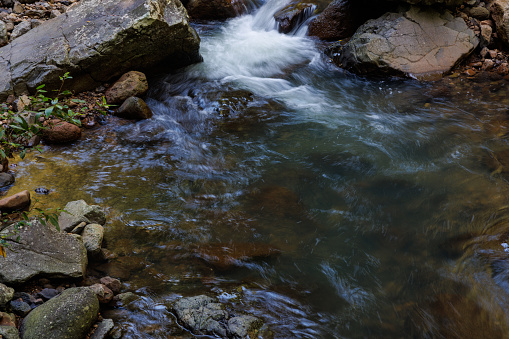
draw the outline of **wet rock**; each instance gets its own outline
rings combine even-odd
[[[9,287],[5,285],[0,283],[0,308],[1,308],[6,304],[13,298],[14,294],[14,289]]]
[[[89,288],[83,287],[81,288],[70,288],[63,291],[61,295],[52,299],[40,306],[34,309],[24,320],[21,327],[21,334],[24,339],[69,339],[84,338],[92,325],[96,321],[99,311],[99,303],[95,293]]]
[[[32,25],[31,25],[30,21],[23,21],[14,27],[14,28],[11,34],[11,41],[25,34],[32,29]]]
[[[126,119],[130,119],[139,120],[148,119],[152,117],[152,112],[148,106],[141,98],[135,97],[129,97],[119,108],[116,113],[116,115],[122,118]]]
[[[467,14],[477,19],[482,20],[486,20],[490,18],[490,12],[486,7],[480,6],[475,6],[477,7],[473,7],[467,10]]]
[[[141,298],[135,294],[131,292],[125,292],[127,293],[122,293],[115,296],[115,300],[122,304],[124,306],[126,306],[131,303]]]
[[[87,223],[86,222],[82,222],[72,229],[71,233],[74,234],[80,234],[80,236],[87,225]]]
[[[197,20],[223,20],[237,16],[239,14],[243,13],[245,9],[243,5],[243,1],[223,0],[189,0],[186,6],[188,12],[191,18]]]
[[[20,337],[17,328],[12,326],[0,326],[0,338],[5,339],[19,339]]]
[[[16,318],[15,314],[11,313],[0,312],[0,326],[9,326],[16,327]]]
[[[83,242],[87,251],[89,255],[96,256],[101,252],[101,248],[104,234],[104,229],[101,225],[97,224],[88,224],[84,229],[82,235]]]
[[[246,243],[228,244],[220,243],[211,245],[201,246],[195,249],[196,256],[203,260],[208,264],[219,270],[228,270],[243,265],[247,262],[258,260],[270,259],[278,256],[281,252],[280,250],[267,244],[257,243]]]
[[[112,292],[116,294],[120,292],[121,286],[121,282],[117,279],[107,276],[106,277],[102,277],[100,280],[100,283],[108,287]]]
[[[41,298],[45,300],[49,300],[55,297],[61,293],[57,290],[52,288],[46,288],[41,291],[42,292],[37,293],[37,297]]]
[[[348,0],[335,0],[314,20],[310,24],[308,34],[311,36],[315,36],[323,40],[328,40],[330,41],[343,39],[352,35],[360,24],[359,25],[353,1]]]
[[[0,46],[7,44],[8,40],[7,29],[7,25],[3,22],[5,21],[0,20]]]
[[[90,224],[95,224],[104,225],[106,222],[106,217],[104,212],[100,206],[94,205],[89,205],[83,200],[68,202],[64,208],[64,212],[62,212],[59,217],[58,221],[61,231],[68,232],[72,231],[76,226],[83,222]]]
[[[230,319],[229,318],[228,325],[229,334],[236,338],[252,338],[250,337],[256,338],[256,331],[264,324],[261,320],[255,317],[248,315],[244,315],[242,316],[237,316]]]
[[[44,140],[48,143],[68,143],[73,142],[81,138],[81,129],[77,126],[73,124],[63,121],[56,120],[52,120],[48,122],[48,128],[43,130],[42,136]]]
[[[114,323],[112,319],[103,319],[98,325],[94,332],[90,337],[90,339],[103,339],[109,337],[109,336],[113,329],[114,325]]]
[[[0,200],[0,211],[5,212],[9,212],[22,209],[30,205],[30,192],[26,190],[8,197],[4,198]]]
[[[97,297],[100,303],[106,303],[110,302],[113,298],[114,297],[113,293],[109,288],[102,284],[95,284],[89,287],[93,290]]]
[[[67,88],[76,91],[92,90],[101,84],[130,70],[142,67],[147,71],[156,67],[176,68],[200,61],[199,48],[199,38],[193,28],[189,26],[187,13],[180,1],[135,0],[127,2],[120,2],[113,0],[84,0],[72,6],[64,15],[60,15],[31,30],[0,49],[0,100],[4,100],[9,94],[19,95],[25,92],[35,92],[35,88],[42,83],[46,83],[46,89],[51,90],[60,86],[59,76],[69,71],[73,78],[66,82]]]
[[[473,32],[461,18],[454,18],[449,11],[438,11],[431,9],[421,9],[414,6],[405,13],[387,13],[377,19],[368,21],[359,28],[350,41],[346,43],[342,50],[340,61],[344,67],[360,74],[409,76],[425,80],[439,78],[472,52],[478,44],[478,40]]]
[[[9,284],[21,284],[36,276],[43,276],[51,278],[80,278],[84,275],[88,261],[85,248],[82,241],[66,234],[58,232],[53,226],[48,225],[43,225],[37,220],[33,220],[30,227],[21,229],[19,233],[20,238],[18,243],[12,243],[10,247],[6,249],[6,258],[2,258],[2,270],[0,270],[0,281]],[[12,231],[11,227],[6,228],[3,232],[8,232]]]
[[[507,45],[509,45],[509,1],[503,0],[495,0],[490,4],[490,9],[491,15],[494,21],[497,28],[497,33],[499,38]]]
[[[50,190],[47,189],[43,187],[40,187],[35,189],[35,193],[40,194],[46,195],[50,193]]]
[[[1,173],[0,174],[0,188],[2,188],[10,185],[15,182],[15,177],[11,173],[3,172]]]
[[[31,308],[29,304],[25,302],[20,299],[16,300],[12,300],[9,304],[11,311],[15,314],[21,317],[25,317],[31,310]]]
[[[105,96],[106,99],[109,104],[120,104],[124,102],[127,98],[135,96],[143,96],[148,90],[148,82],[146,77],[144,73],[135,71],[131,71],[126,73],[118,80],[106,91]]]
[[[294,1],[284,8],[280,10],[274,14],[274,18],[277,24],[279,32],[287,34],[296,29],[310,17],[312,16],[316,6],[315,4],[302,1]]]
[[[173,309],[176,314],[178,319],[185,327],[189,329],[195,334],[200,334],[217,335],[221,337],[227,337],[227,330],[223,324],[228,320],[228,313],[224,310],[224,306],[222,304],[218,303],[212,298],[201,294],[200,296],[184,298],[179,300],[174,304]]]

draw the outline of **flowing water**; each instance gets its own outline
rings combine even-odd
[[[12,191],[44,187],[51,190],[50,195],[35,195],[43,206],[63,207],[67,201],[81,199],[104,206],[108,212],[105,243],[119,258],[94,270],[121,278],[127,289],[143,297],[130,307],[113,309],[104,314],[121,326],[125,338],[193,337],[176,323],[169,306],[177,297],[201,294],[218,295],[227,305],[263,318],[277,338],[499,338],[507,334],[508,277],[504,247],[509,186],[500,168],[490,168],[490,155],[507,148],[508,109],[507,82],[501,79],[479,83],[459,77],[431,83],[392,79],[376,80],[359,78],[336,68],[320,53],[317,42],[307,37],[305,24],[292,35],[278,34],[272,14],[284,5],[282,1],[270,1],[253,13],[224,22],[196,26],[202,39],[201,52],[205,62],[153,80],[147,102],[154,112],[154,118],[136,123],[110,118],[108,125],[87,132],[81,141],[72,146],[50,147],[20,163],[16,169],[18,181]],[[230,253],[248,251],[254,260]],[[210,258],[216,255],[228,262],[219,263]]]

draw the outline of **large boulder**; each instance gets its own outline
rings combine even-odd
[[[1,259],[0,282],[11,285],[24,283],[34,277],[71,278],[81,278],[85,273],[86,267],[88,263],[86,250],[80,238],[77,238],[57,231],[54,226],[48,224],[44,225],[37,220],[33,220],[30,227],[26,227],[19,230],[19,242],[11,242],[9,247],[6,248],[6,257]],[[6,234],[13,232],[13,225],[1,231]],[[14,235],[13,240],[18,236]]]
[[[478,40],[474,33],[465,23],[463,19],[454,16],[448,11],[437,11],[433,9],[424,9],[414,6],[404,13],[387,13],[377,19],[369,20],[359,28],[352,38],[342,49],[340,59],[342,66],[360,74],[409,76],[425,80],[437,79],[449,71],[458,63],[472,52],[478,44]]]
[[[499,37],[505,44],[509,45],[509,0],[496,0],[491,3],[490,9],[491,15],[495,22],[497,28],[497,32]]]
[[[84,338],[97,318],[99,311],[99,302],[94,292],[89,287],[82,287],[80,288],[71,288],[63,291],[61,295],[50,300],[34,309],[24,320],[21,327],[21,331],[23,339],[73,339]]]
[[[316,36],[321,39],[326,40],[336,40],[343,39],[352,35],[358,27],[357,13],[354,6],[354,2],[350,0],[334,0],[314,21],[310,22],[308,34],[312,36]]]
[[[189,26],[186,10],[178,0],[83,0],[70,8],[66,13],[42,24],[0,49],[0,100],[4,100],[11,93],[18,95],[27,91],[34,92],[35,88],[42,83],[46,83],[48,88],[60,86],[60,76],[68,71],[74,78],[66,83],[70,89],[78,91],[92,89],[99,85],[132,69],[149,70],[157,66],[167,68],[175,68],[200,61],[199,48],[199,38],[193,28]]]
[[[192,19],[201,20],[224,20],[242,14],[251,9],[254,5],[251,0],[189,0],[186,5],[187,11]]]

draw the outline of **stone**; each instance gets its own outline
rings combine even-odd
[[[24,8],[21,4],[20,2],[16,1],[15,0],[13,7],[13,12],[17,14],[20,14],[24,12]]]
[[[466,0],[390,0],[393,1],[401,1],[414,5],[421,5],[426,6],[441,5],[449,7],[452,7],[460,5],[466,3]]]
[[[340,61],[343,67],[350,70],[363,75],[389,75],[406,76],[424,80],[430,80],[439,79],[473,51],[478,44],[478,40],[474,33],[461,18],[453,17],[450,12],[431,9],[424,9],[413,6],[405,13],[387,13],[377,19],[369,20],[359,28],[350,41],[346,43],[341,52]]]
[[[481,47],[485,47],[491,44],[492,40],[492,35],[493,31],[491,26],[482,24],[480,27],[481,28],[480,35],[480,45]]]
[[[121,286],[121,282],[117,279],[107,276],[106,277],[102,277],[100,280],[100,283],[108,287],[113,293],[117,294],[120,292]]]
[[[122,118],[139,120],[151,118],[153,114],[148,106],[141,98],[135,97],[129,97],[120,107],[117,111],[116,115]]]
[[[343,39],[351,36],[359,26],[357,17],[353,2],[349,0],[334,0],[317,18],[310,23],[308,33],[309,35],[318,37],[319,39],[331,41]]]
[[[186,6],[188,14],[189,12],[190,17],[196,20],[223,20],[234,17],[242,13],[244,9],[241,5],[243,1],[223,0],[190,0]]]
[[[74,234],[81,234],[86,226],[87,224],[86,222],[82,222],[72,229],[71,233]]]
[[[274,18],[277,24],[278,32],[287,34],[299,28],[301,24],[305,22],[307,19],[313,15],[314,10],[316,7],[313,3],[309,3],[301,1],[294,1],[287,6],[280,10],[274,14]]]
[[[127,293],[122,293],[115,296],[115,300],[116,300],[122,304],[124,306],[126,306],[131,303],[141,298],[135,294],[131,292],[125,292]]]
[[[25,34],[32,29],[32,26],[30,21],[23,21],[21,22],[15,26],[11,34],[11,41]]]
[[[19,230],[19,243],[12,243],[10,247],[6,248],[6,257],[2,259],[2,268],[0,271],[0,282],[8,284],[21,284],[26,282],[35,277],[60,278],[80,278],[84,276],[88,262],[85,248],[82,241],[66,234],[58,232],[53,225],[43,225],[37,220],[32,220],[30,227],[26,227]],[[12,225],[4,230],[1,232],[12,232]]]
[[[491,16],[494,20],[497,31],[498,37],[507,45],[509,45],[509,0],[494,0],[491,4],[490,8]]]
[[[235,338],[251,338],[251,337],[255,338],[257,336],[251,335],[264,324],[260,319],[253,316],[247,315],[243,315],[241,316],[237,316],[232,318],[228,320],[228,333]]]
[[[20,331],[24,339],[71,339],[84,338],[93,324],[97,319],[99,311],[99,302],[94,292],[89,287],[82,287],[80,288],[70,288],[63,291],[61,295],[50,300],[34,309],[23,321]]]
[[[0,326],[0,338],[5,339],[19,339],[20,337],[18,331],[16,327],[8,326]]]
[[[0,46],[2,46],[8,43],[8,37],[7,32],[8,32],[6,23],[4,21],[0,20]]]
[[[490,15],[490,11],[485,7],[481,6],[475,6],[477,7],[473,7],[468,10],[468,14],[473,17],[480,20],[485,20],[489,19]]]
[[[5,212],[9,212],[22,209],[30,205],[31,200],[30,199],[30,194],[28,190],[23,191],[11,196],[4,198],[0,200],[0,211]]]
[[[126,99],[132,96],[143,96],[148,90],[148,82],[146,76],[142,72],[132,71],[125,74],[118,80],[106,91],[105,96],[106,99],[109,104],[119,104],[123,103]]]
[[[73,124],[63,121],[55,120],[51,120],[48,124],[48,128],[43,130],[42,136],[44,140],[48,143],[53,143],[57,144],[74,142],[81,138],[81,129],[77,126]]]
[[[16,318],[15,314],[12,313],[0,312],[0,326],[9,326],[16,327]]]
[[[114,326],[114,323],[112,319],[103,319],[98,325],[94,332],[90,337],[89,339],[103,339],[108,337],[112,331]]]
[[[67,203],[63,211],[60,215],[58,221],[61,231],[68,232],[72,231],[76,226],[83,222],[87,224],[95,224],[104,225],[106,222],[106,217],[104,212],[100,206],[94,205],[89,205],[83,200],[78,200]]]
[[[179,321],[187,328],[191,330],[193,334],[201,334],[216,335],[222,337],[227,337],[227,330],[223,324],[228,321],[228,314],[224,309],[224,305],[217,303],[213,298],[203,295],[185,298],[180,299],[174,304],[173,309]]]
[[[136,0],[119,2],[115,0],[82,0],[71,7],[66,13],[45,22],[0,49],[0,101],[10,94],[20,95],[26,92],[34,93],[37,86],[45,82],[47,91],[60,87],[61,82],[59,77],[68,71],[73,78],[66,82],[66,88],[78,92],[90,90],[132,69],[138,69],[143,71],[173,69],[201,61],[199,53],[199,38],[194,29],[189,26],[187,13],[179,0]]]
[[[49,300],[57,296],[60,292],[57,290],[53,288],[46,288],[41,291],[42,292],[37,293],[37,297],[41,298],[45,300]]]
[[[13,175],[10,173],[5,172],[1,172],[0,175],[0,188],[2,188],[10,185],[14,183],[15,179],[14,175]]]
[[[101,249],[104,233],[104,229],[101,225],[97,224],[88,224],[84,229],[81,236],[82,236],[83,242],[87,251],[89,255],[96,256],[101,253]]]
[[[11,300],[14,296],[14,289],[5,285],[0,283],[0,308],[1,308]]]
[[[22,299],[18,299],[16,300],[12,300],[9,305],[12,312],[17,315],[21,317],[25,317],[31,310],[31,308],[29,304],[21,300]]]
[[[93,290],[97,297],[100,303],[106,303],[110,302],[113,298],[114,297],[113,293],[109,288],[102,284],[94,284],[89,287]]]

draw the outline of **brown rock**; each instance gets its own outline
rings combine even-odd
[[[310,3],[300,2],[296,4],[291,4],[277,12],[274,16],[275,20],[278,25],[278,29],[280,33],[284,33],[286,34],[299,27],[300,24],[302,23],[313,14],[314,5]]]
[[[66,143],[73,142],[81,138],[81,129],[77,126],[67,122],[57,120],[53,120],[48,123],[48,128],[43,131],[43,138],[46,142],[51,143]]]
[[[323,40],[336,40],[343,39],[352,35],[360,24],[356,21],[356,16],[352,1],[346,0],[334,0],[309,26],[308,34],[311,36],[315,36]]]
[[[491,44],[492,36],[493,31],[491,26],[487,25],[481,25],[480,38],[480,42],[481,46],[487,46]]]
[[[473,69],[467,69],[465,72],[466,75],[469,76],[474,76],[476,73],[477,72]]]
[[[148,82],[146,78],[145,74],[135,71],[130,72],[126,73],[106,91],[105,95],[106,99],[109,104],[120,104],[128,98],[132,96],[143,96],[148,90]]]
[[[113,292],[106,286],[102,284],[95,284],[89,287],[94,291],[98,298],[99,302],[104,304],[110,302],[113,298]]]
[[[12,313],[0,312],[0,326],[11,326],[16,327],[16,316],[13,314]]]
[[[121,118],[139,120],[148,119],[153,116],[152,112],[148,106],[141,98],[135,97],[129,97],[120,107],[115,114]]]
[[[493,69],[495,62],[494,61],[490,59],[486,59],[483,64],[482,66],[482,70],[488,71]]]
[[[0,200],[0,210],[3,212],[8,212],[22,209],[30,205],[30,194],[28,190],[26,190],[21,192]]]
[[[505,44],[509,44],[509,1],[505,0],[494,0],[492,4],[490,5],[490,9],[491,15],[494,21],[497,28],[497,34],[500,38]]]
[[[100,283],[104,285],[110,289],[113,293],[117,294],[120,292],[121,286],[121,282],[117,279],[107,276],[100,279]]]
[[[189,16],[194,19],[201,20],[223,20],[234,17],[240,14],[244,11],[242,4],[245,1],[219,0],[190,0],[186,6]]]
[[[509,63],[505,62],[501,64],[500,65],[497,69],[498,74],[505,75],[509,74]]]

